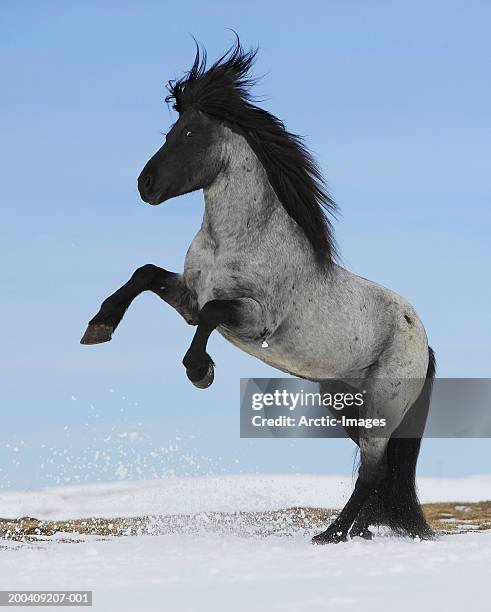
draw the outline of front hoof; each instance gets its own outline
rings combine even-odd
[[[327,530],[317,535],[312,538],[312,544],[318,545],[322,545],[334,543],[338,543],[347,541],[346,533],[339,530],[333,529],[328,528]]]
[[[205,368],[201,368],[196,370],[187,369],[186,372],[188,378],[193,384],[195,386],[200,389],[205,389],[209,387],[213,383],[214,379],[214,366],[210,362]]]
[[[114,329],[111,325],[97,324],[89,324],[80,342],[82,344],[86,345],[90,345],[102,343],[107,342],[111,340]]]

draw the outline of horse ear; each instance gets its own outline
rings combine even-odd
[[[177,85],[175,80],[169,80],[166,86],[167,91],[170,93],[164,99],[167,104],[173,103],[171,105],[174,111],[180,112],[179,109]]]
[[[183,77],[179,79],[169,80],[166,87],[169,92],[165,99],[166,103],[172,103],[172,108],[180,114],[183,112],[183,98],[189,85],[194,82],[206,72],[207,54],[206,49],[193,37],[196,49],[195,57],[191,68],[187,71]]]

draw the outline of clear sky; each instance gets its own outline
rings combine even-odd
[[[152,294],[138,298],[110,344],[93,347],[79,346],[79,339],[102,299],[124,282],[135,268],[150,261],[170,270],[181,270],[187,248],[199,226],[204,204],[200,192],[152,208],[140,202],[135,181],[145,162],[162,143],[162,134],[176,117],[163,103],[165,82],[189,68],[195,54],[191,33],[216,57],[234,41],[229,28],[237,30],[245,46],[261,46],[255,73],[265,76],[257,90],[267,108],[284,120],[290,130],[304,135],[325,171],[331,191],[343,213],[335,227],[346,267],[398,291],[413,303],[425,324],[438,359],[440,376],[481,377],[490,376],[490,181],[491,159],[490,2],[255,2],[12,2],[2,2],[0,25],[0,128],[2,289],[0,374],[3,404],[0,440],[0,487],[20,487],[99,479],[210,472],[349,472],[354,449],[349,441],[297,440],[239,440],[239,377],[275,375],[273,370],[238,351],[215,333],[209,349],[217,364],[215,385],[207,391],[198,391],[187,381],[181,361],[194,331]],[[490,472],[491,440],[426,441],[419,473],[446,476]]]

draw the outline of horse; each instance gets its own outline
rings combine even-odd
[[[143,201],[154,206],[183,194],[203,189],[205,202],[202,225],[187,251],[183,273],[174,273],[150,263],[135,270],[129,281],[103,302],[98,313],[90,321],[81,343],[90,345],[109,341],[132,301],[144,291],[152,291],[197,329],[182,362],[189,380],[201,390],[210,386],[214,379],[214,362],[206,350],[209,337],[215,330],[240,349],[287,374],[318,382],[322,390],[332,380],[357,379],[372,399],[360,409],[362,418],[384,418],[387,423],[384,436],[375,436],[361,427],[347,432],[360,450],[360,464],[354,489],[346,505],[326,530],[312,538],[314,544],[337,543],[355,537],[371,539],[370,525],[382,524],[415,538],[431,538],[433,534],[424,517],[416,494],[415,473],[422,433],[410,438],[397,435],[408,416],[417,414],[424,428],[436,363],[423,326],[413,307],[403,298],[388,289],[348,271],[339,262],[331,218],[337,211],[317,163],[300,137],[288,131],[280,119],[260,107],[250,90],[256,81],[250,74],[258,49],[244,50],[238,37],[235,44],[209,67],[206,50],[196,43],[195,61],[182,78],[168,82],[166,100],[179,115],[165,138],[165,144],[149,159],[138,178],[138,191]]]

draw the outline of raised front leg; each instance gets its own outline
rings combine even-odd
[[[214,377],[214,364],[211,358],[206,351],[207,343],[210,336],[217,326],[222,324],[225,325],[234,326],[239,323],[240,300],[213,300],[205,304],[199,313],[197,329],[191,344],[183,360],[187,375],[190,381],[199,388],[207,388],[212,384]]]
[[[167,271],[152,264],[148,264],[135,271],[130,280],[103,302],[99,311],[91,320],[84,335],[81,340],[81,344],[95,344],[109,341],[127,309],[135,298],[143,292],[148,290],[153,292],[173,307],[181,314],[188,324],[197,325],[197,309],[191,295],[183,283],[181,275]]]
[[[222,325],[236,329],[243,336],[251,338],[258,338],[264,325],[262,310],[258,302],[250,297],[226,300],[213,300],[205,304],[199,313],[197,330],[190,346],[183,360],[187,375],[193,384],[199,388],[207,388],[212,384],[214,377],[214,363],[206,351],[207,343],[211,334],[218,326]]]

